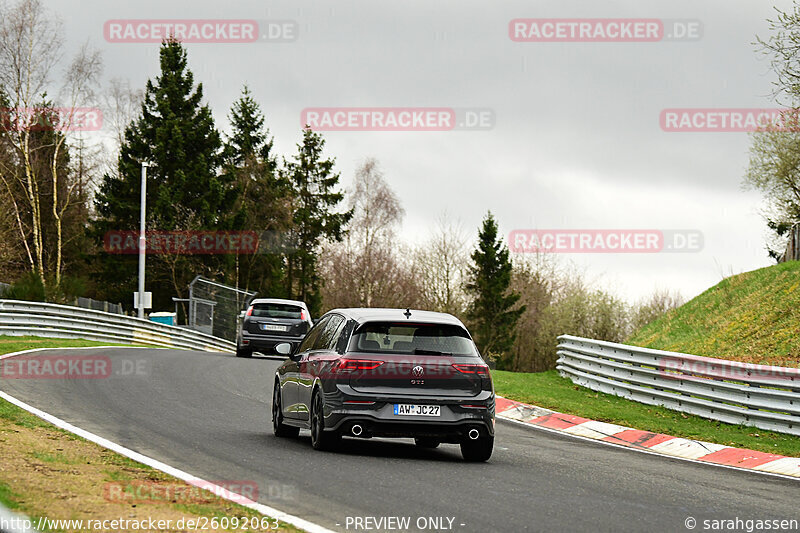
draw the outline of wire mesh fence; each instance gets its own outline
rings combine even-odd
[[[236,339],[237,329],[237,321],[240,313],[255,295],[256,293],[223,284],[197,276],[189,285],[189,300],[175,298],[177,313],[178,307],[177,302],[188,302],[188,311],[187,324],[189,328],[214,336],[232,341]],[[126,314],[123,305],[84,297],[77,297],[68,303],[77,307],[122,315]],[[10,284],[0,282],[0,297],[4,297],[7,290],[11,288]]]
[[[105,301],[101,301],[90,298],[79,297],[74,300],[74,305],[78,307],[118,314],[125,314],[121,304],[115,304]]]
[[[117,314],[126,314],[121,304],[116,304],[105,301],[97,300],[91,298],[77,297],[71,301],[65,303],[78,307]],[[20,299],[6,293],[12,288],[11,284],[0,282],[0,298]]]
[[[238,319],[240,313],[253,298],[256,293],[223,284],[197,276],[189,285],[189,318],[188,323],[190,328],[232,341],[236,340]]]

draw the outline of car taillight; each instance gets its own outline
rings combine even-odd
[[[372,370],[384,364],[384,361],[353,359],[341,359],[332,367],[332,372],[337,373],[350,372],[362,370]]]
[[[457,370],[462,373],[467,374],[472,374],[484,376],[489,376],[489,367],[484,364],[453,364],[452,366]]]
[[[306,317],[305,315],[305,311],[303,310],[301,310],[300,316],[300,320],[301,320],[305,321]]]
[[[253,306],[250,306],[247,311],[246,314],[246,316],[251,316],[253,311]]]

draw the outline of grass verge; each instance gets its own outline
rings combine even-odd
[[[14,336],[0,335],[0,355],[29,349],[48,348],[81,347],[110,346],[133,346],[129,344],[123,344],[77,339],[69,339],[49,338],[30,336]]]
[[[789,456],[800,457],[800,437],[763,430],[752,427],[722,423],[660,407],[650,406],[630,401],[623,398],[598,392],[573,384],[569,379],[561,377],[555,370],[539,373],[519,373],[494,370],[492,374],[497,394],[513,400],[532,404],[560,412],[648,431]]]
[[[0,400],[0,503],[13,510],[32,518],[35,527],[40,516],[53,520],[83,520],[83,526],[61,524],[42,527],[42,531],[97,531],[88,521],[125,520],[146,524],[150,521],[170,520],[170,531],[189,530],[188,519],[206,523],[205,531],[300,531],[292,526],[267,519],[257,512],[219,497],[62,430],[4,400]],[[87,347],[108,344],[90,341],[1,336],[0,341],[0,354],[33,348],[78,346]],[[219,521],[224,517],[228,520],[228,528],[212,527],[212,517]],[[128,528],[120,526],[105,529],[130,529],[133,522],[128,522]],[[139,531],[164,531],[142,527]],[[233,525],[233,517],[238,518],[238,525]],[[243,527],[246,518],[249,527]]]

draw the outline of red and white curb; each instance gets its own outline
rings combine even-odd
[[[800,458],[791,457],[694,440],[634,429],[614,424],[592,420],[573,415],[564,414],[539,407],[510,400],[497,396],[496,401],[496,415],[501,418],[523,423],[576,436],[631,448],[685,459],[791,477],[800,478]]]

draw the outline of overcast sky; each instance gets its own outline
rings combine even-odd
[[[515,229],[693,229],[704,233],[704,248],[700,253],[616,254],[568,254],[560,258],[580,266],[604,287],[632,301],[658,288],[677,289],[688,299],[728,275],[768,265],[760,194],[742,189],[742,177],[748,162],[748,133],[663,132],[658,120],[664,108],[751,108],[775,106],[771,98],[773,74],[752,43],[757,35],[766,35],[773,8],[790,9],[790,1],[540,1],[536,2],[432,1],[186,1],[141,0],[129,4],[87,0],[61,0],[47,3],[63,19],[68,43],[73,49],[87,39],[104,53],[106,79],[123,77],[139,88],[158,73],[158,44],[107,42],[102,28],[110,19],[242,19],[295,21],[299,32],[294,42],[206,43],[188,44],[189,62],[221,129],[228,130],[227,112],[246,82],[262,106],[279,152],[290,156],[301,136],[301,111],[310,107],[435,107],[491,109],[496,119],[491,130],[423,132],[325,131],[327,154],[336,158],[344,186],[350,184],[356,167],[367,157],[376,158],[407,211],[402,236],[408,242],[420,241],[445,210],[473,236],[487,210],[494,212],[504,235]],[[512,42],[508,22],[517,18],[599,18],[690,19],[702,22],[702,38],[690,42]]]

